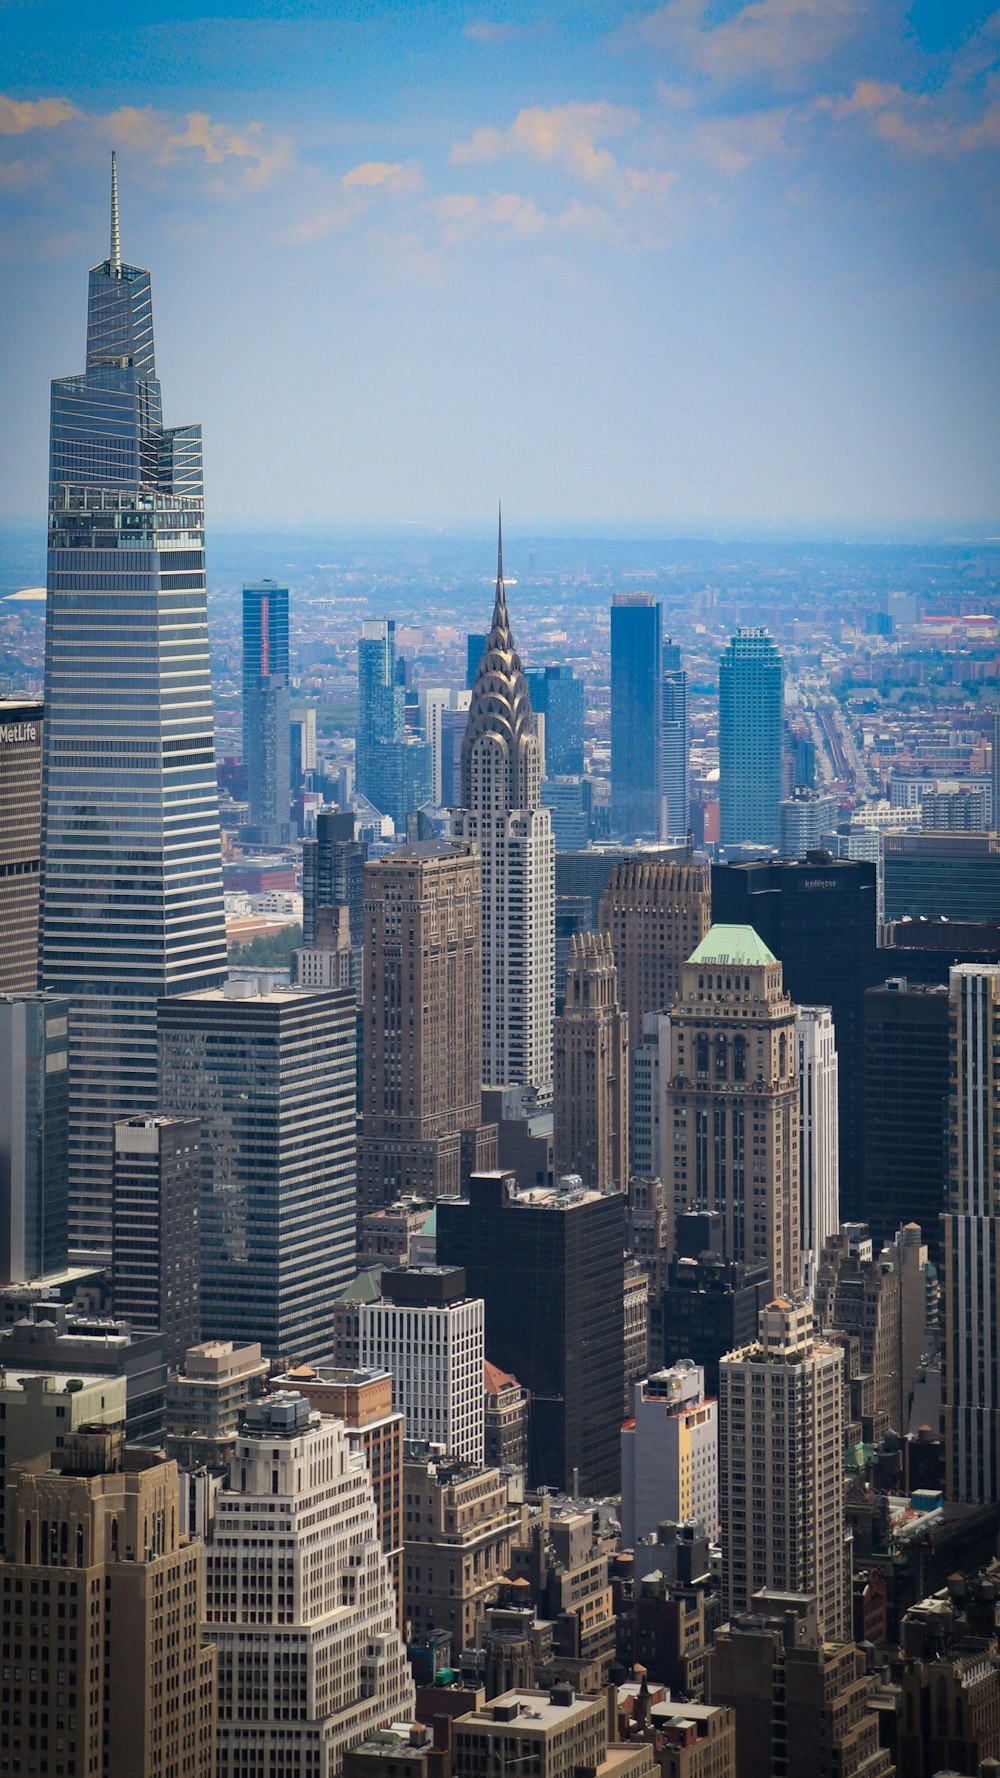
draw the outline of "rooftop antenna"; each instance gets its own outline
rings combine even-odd
[[[121,278],[121,261],[116,152],[112,149],[111,158],[111,197],[112,203],[111,216],[110,265],[111,276]]]

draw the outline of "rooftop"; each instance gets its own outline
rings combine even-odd
[[[688,961],[694,965],[708,964],[729,966],[754,967],[776,964],[777,959],[751,925],[719,924],[713,925],[695,949]]]

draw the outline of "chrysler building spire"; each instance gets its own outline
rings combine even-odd
[[[513,641],[507,608],[502,556],[502,522],[498,522],[498,571],[492,625],[472,692],[469,717],[462,749],[462,806],[468,809],[535,809],[540,803],[541,753],[522,664]]]

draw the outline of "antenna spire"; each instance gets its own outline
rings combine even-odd
[[[503,582],[502,538],[502,509],[501,504],[498,500],[498,561],[497,576],[498,582]]]
[[[111,158],[111,228],[109,265],[112,277],[121,278],[121,261],[116,152],[112,149]]]

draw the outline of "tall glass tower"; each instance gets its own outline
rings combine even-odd
[[[668,638],[663,647],[661,787],[662,804],[661,837],[686,835],[689,827],[688,700],[687,672],[682,668],[680,647]]]
[[[85,371],[52,383],[48,536],[40,958],[42,987],[70,998],[70,1248],[107,1254],[110,1249],[114,1120],[157,1110],[156,999],[221,984],[226,963],[205,575],[201,427],[164,428],[154,356],[150,274],[121,260],[114,156],[110,255],[90,272]]]
[[[741,627],[730,641],[720,661],[719,704],[720,808],[720,839],[723,844],[753,843],[775,847],[779,845],[779,805],[783,792],[782,754],[783,694],[783,659],[766,628]]]
[[[244,584],[242,608],[242,683],[243,761],[247,777],[249,823],[257,842],[265,845],[288,843],[290,828],[290,726],[288,589],[269,580]]]
[[[614,595],[611,611],[611,671],[610,694],[611,738],[611,822],[614,835],[625,840],[656,839],[660,833],[662,752],[662,607],[649,593],[637,592]]]

